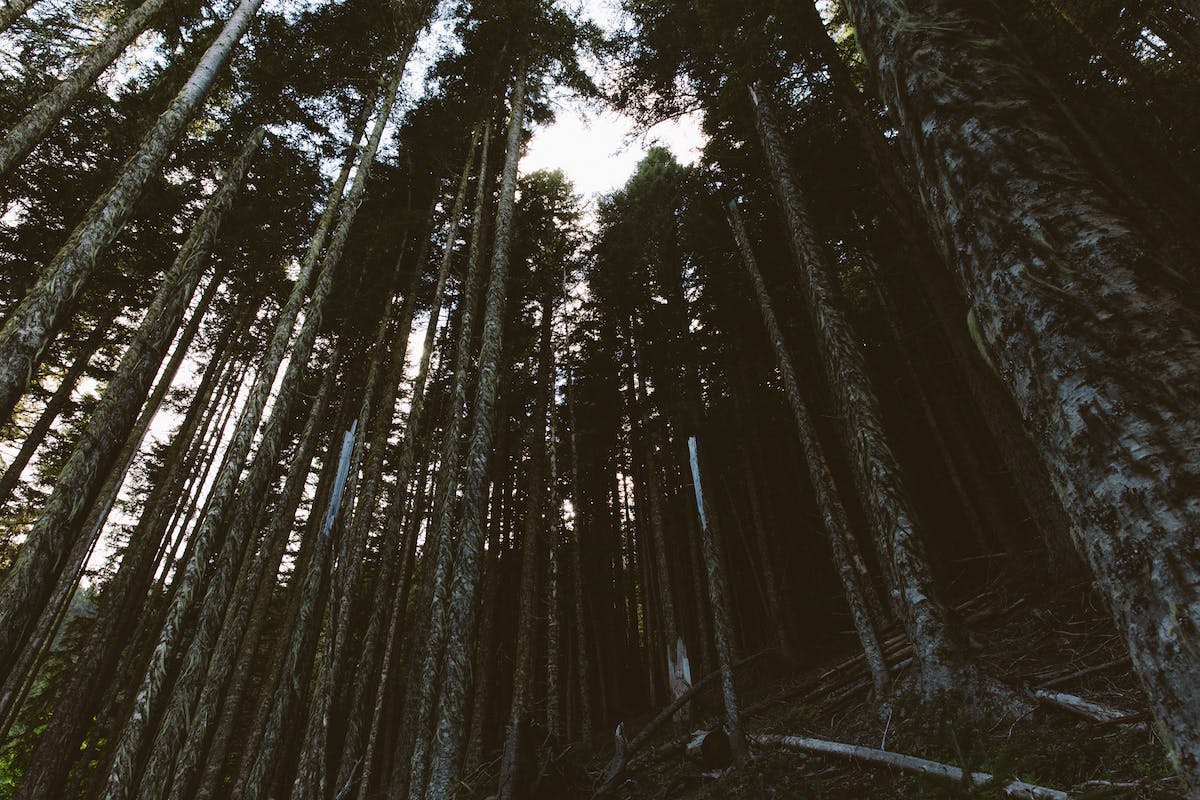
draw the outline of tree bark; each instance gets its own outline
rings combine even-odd
[[[758,91],[751,88],[760,138],[786,220],[807,306],[812,316],[820,359],[844,424],[855,481],[899,601],[906,632],[915,649],[920,691],[929,699],[949,705],[967,701],[962,710],[974,714],[983,684],[976,664],[967,655],[936,590],[925,551],[894,456],[885,434],[880,408],[861,353],[837,295],[836,278],[824,248],[813,231],[803,195],[790,164],[772,109]]]
[[[507,272],[513,232],[512,223],[525,108],[526,75],[521,64],[512,90],[505,160],[496,219],[491,274],[487,294],[476,394],[471,417],[472,429],[461,496],[461,534],[458,541],[454,575],[445,606],[435,609],[436,614],[445,611],[446,670],[437,719],[436,747],[432,761],[426,800],[442,800],[448,796],[460,770],[464,735],[463,722],[473,676],[476,601],[483,542],[488,460],[492,449],[494,409],[499,379],[498,373],[507,296]]]
[[[54,393],[34,424],[26,434],[19,452],[7,466],[0,481],[0,507],[7,503],[16,487],[20,484],[22,473],[54,424],[62,414],[70,400],[92,357],[104,345],[111,333],[110,327],[116,316],[116,309],[100,317],[92,331],[76,352],[70,368],[61,377]]]
[[[1200,513],[1192,488],[1200,482],[1200,418],[1194,400],[1200,396],[1200,350],[1193,320],[1176,293],[1150,284],[1141,274],[1154,249],[1119,210],[1119,204],[1071,148],[1072,127],[1026,65],[1016,62],[1003,37],[991,37],[982,24],[935,0],[900,6],[893,2],[856,0],[852,12],[870,64],[878,74],[924,189],[929,211],[958,262],[984,346],[1042,448],[1056,488],[1077,527],[1078,544],[1108,598],[1172,760],[1193,792],[1200,792],[1200,660],[1195,634],[1200,622],[1200,564],[1193,544]]]
[[[713,612],[713,628],[717,658],[721,675],[723,703],[725,708],[730,747],[734,762],[740,766],[749,760],[749,752],[742,727],[738,700],[734,683],[732,648],[732,636],[726,585],[723,570],[708,522],[708,510],[701,482],[696,439],[693,435],[689,440],[692,478],[700,524],[700,536],[704,555],[710,604]]]
[[[263,551],[266,555],[257,568],[257,581],[250,618],[240,643],[227,642],[232,649],[227,650],[219,644],[197,707],[197,716],[193,721],[175,769],[172,797],[194,797],[198,800],[209,800],[218,795],[226,756],[235,737],[234,730],[247,690],[259,643],[267,624],[280,566],[310,472],[321,428],[324,423],[338,365],[336,355],[332,359],[321,388],[310,409],[279,500],[273,512]],[[206,753],[204,743],[207,727],[216,724]],[[222,637],[232,639],[234,621],[227,619],[228,635],[223,628]],[[191,794],[195,772],[203,768],[195,794]],[[236,657],[231,674],[226,672],[225,658]],[[210,717],[219,699],[219,716],[214,722]],[[227,690],[223,684],[225,673],[229,675]]]
[[[36,282],[0,327],[0,420],[7,420],[40,363],[55,329],[89,279],[100,255],[107,249],[128,220],[147,181],[160,170],[171,149],[199,107],[236,45],[248,28],[263,0],[241,0],[229,20],[205,53],[181,89],[144,138],[136,154],[127,161],[113,186],[95,202]]]
[[[11,127],[0,142],[0,180],[4,177],[28,155],[47,132],[59,121],[66,110],[79,96],[147,26],[150,21],[166,4],[167,0],[145,0],[83,59],[70,75],[45,94],[18,122]],[[0,13],[0,31],[5,27],[2,18],[8,9]]]
[[[962,291],[953,279],[953,255],[929,245],[937,237],[927,217],[921,213],[918,192],[908,173],[901,171],[895,154],[866,105],[865,100],[812,2],[794,4],[802,27],[810,33],[814,47],[829,72],[832,87],[856,135],[871,174],[875,176],[892,213],[883,215],[879,222],[904,245],[902,254],[910,268],[903,276],[883,271],[883,288],[894,297],[898,309],[905,310],[913,304],[902,302],[904,283],[914,274],[928,302],[924,305],[937,321],[943,338],[954,356],[974,401],[997,440],[997,448],[1057,568],[1074,568],[1075,556],[1070,544],[1070,523],[1060,500],[1052,490],[1046,465],[1023,427],[1016,407],[971,340],[965,318],[967,310]]]
[[[121,653],[133,631],[153,576],[153,567],[168,529],[159,523],[168,503],[177,495],[188,463],[184,451],[204,437],[200,424],[224,370],[224,355],[239,323],[230,323],[215,347],[201,383],[165,457],[170,466],[148,497],[116,574],[105,590],[99,615],[80,656],[79,662],[59,696],[49,723],[26,767],[16,796],[21,800],[39,800],[58,796],[68,771],[78,758],[87,722],[101,699],[95,691],[96,686],[109,686],[115,674]]]
[[[173,771],[172,767],[204,680],[205,667],[211,655],[245,549],[253,543],[250,537],[254,513],[276,469],[276,462],[298,389],[319,331],[322,311],[334,287],[334,280],[349,233],[366,189],[367,179],[397,94],[406,59],[402,59],[388,80],[377,115],[349,192],[341,208],[338,225],[324,254],[317,281],[303,321],[289,352],[288,365],[246,479],[238,489],[240,496],[236,506],[225,500],[213,504],[194,535],[199,542],[212,542],[208,550],[217,555],[208,588],[203,597],[200,618],[162,719],[150,759],[140,779],[139,798],[150,800],[166,789]],[[178,648],[184,609],[200,599],[197,579],[186,582],[186,591],[177,592],[141,689],[136,710],[122,736],[117,766],[130,771],[124,776],[114,769],[105,800],[118,800],[126,795],[117,788],[127,783],[156,701],[166,686],[169,660]],[[217,486],[230,488],[228,493],[212,494],[231,498],[245,452],[241,451],[236,466],[219,476]],[[194,556],[186,566],[187,576],[199,576],[207,561]],[[221,528],[232,509],[234,513],[221,547],[218,543]],[[258,380],[275,375],[280,362],[272,360],[270,369],[259,374]],[[254,401],[255,417],[261,416],[261,406]]]
[[[30,8],[40,0],[8,0],[5,6],[0,9],[0,34],[5,31]]]
[[[30,632],[29,627],[38,609],[44,604],[74,540],[82,533],[80,526],[131,429],[192,294],[199,281],[218,228],[265,133],[260,126],[250,138],[195,224],[164,280],[134,338],[58,478],[54,490],[0,589],[0,673],[6,676]]]
[[[730,224],[742,256],[742,264],[753,286],[767,332],[775,350],[776,360],[793,414],[810,481],[833,553],[835,564],[863,651],[872,674],[877,695],[882,699],[889,677],[876,629],[864,597],[869,588],[861,585],[846,544],[849,528],[848,519],[817,433],[814,421],[805,401],[771,301],[757,263],[736,201],[729,201]]]

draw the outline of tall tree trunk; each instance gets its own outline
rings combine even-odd
[[[6,421],[39,365],[54,330],[89,279],[99,256],[107,249],[128,220],[147,181],[160,170],[170,150],[199,107],[238,42],[248,28],[263,0],[242,0],[176,96],[143,139],[137,152],[126,162],[113,186],[94,202],[83,219],[0,329],[0,420]]]
[[[29,154],[47,132],[59,121],[66,110],[77,98],[147,26],[152,19],[166,4],[168,0],[145,0],[142,4],[136,9],[83,58],[69,76],[49,91],[15,124],[11,127],[0,142],[0,180]],[[5,27],[0,19],[0,31]]]
[[[520,784],[529,777],[520,775],[522,742],[530,733],[534,684],[534,651],[537,639],[537,602],[539,578],[543,559],[543,529],[546,519],[545,471],[546,467],[546,432],[547,412],[554,389],[552,377],[553,353],[551,336],[553,313],[547,290],[542,298],[540,344],[535,386],[536,397],[528,424],[527,437],[530,464],[527,474],[526,505],[521,540],[522,557],[517,632],[514,655],[513,689],[499,779],[498,800],[514,800],[521,795]]]
[[[713,612],[713,628],[717,658],[722,680],[722,692],[731,750],[735,764],[745,764],[749,757],[749,751],[741,724],[738,700],[734,684],[732,649],[732,636],[726,582],[713,536],[708,523],[709,511],[702,486],[696,440],[694,436],[689,439],[692,479],[700,522],[700,536],[704,554],[710,604]]]
[[[1195,643],[1200,619],[1200,565],[1194,543],[1200,512],[1192,488],[1200,482],[1200,419],[1194,399],[1200,396],[1200,351],[1193,319],[1174,292],[1150,284],[1141,274],[1155,247],[1128,223],[1115,200],[1072,147],[1072,126],[1026,65],[1015,62],[1003,36],[985,35],[986,26],[935,0],[913,3],[905,10],[890,2],[856,0],[852,9],[863,47],[880,80],[921,179],[930,212],[960,267],[982,343],[1040,444],[1056,487],[1075,523],[1079,545],[1106,595],[1147,693],[1156,723],[1171,757],[1193,793],[1200,790],[1200,649]]]
[[[488,287],[476,395],[471,417],[472,429],[460,502],[461,517],[454,576],[445,605],[434,610],[439,614],[446,612],[444,639],[447,643],[445,661],[446,669],[437,718],[436,750],[433,754],[426,800],[444,800],[459,774],[465,735],[463,724],[473,678],[476,600],[483,544],[488,462],[492,447],[494,414],[507,294],[507,278],[518,167],[525,110],[526,75],[523,63],[519,67],[511,96],[505,160],[496,219],[491,274]]]
[[[572,369],[568,363],[566,385],[570,432],[571,474],[572,503],[574,515],[574,535],[570,547],[571,570],[573,587],[574,619],[574,633],[577,658],[577,677],[579,696],[580,738],[586,742],[591,739],[593,722],[591,708],[589,642],[586,633],[582,566],[581,568],[583,534],[587,527],[588,518],[586,506],[580,491],[578,440],[578,425],[575,408],[575,392]]]
[[[288,364],[247,477],[239,489],[236,485],[245,451],[241,451],[237,464],[218,478],[217,486],[229,489],[213,496],[232,498],[235,487],[241,494],[222,546],[218,543],[224,523],[234,505],[225,500],[213,504],[194,535],[198,542],[212,542],[207,549],[217,557],[193,638],[161,722],[151,758],[140,780],[139,797],[150,800],[165,789],[173,772],[172,765],[203,684],[205,669],[246,547],[250,540],[254,511],[274,474],[284,432],[319,330],[322,310],[334,287],[334,280],[356,213],[362,201],[371,167],[396,97],[406,61],[403,57],[387,82],[377,115],[349,192],[341,208],[338,225],[323,256],[320,272],[302,324],[289,352]],[[136,712],[123,732],[117,765],[113,772],[105,800],[116,800],[125,796],[122,788],[136,772],[137,753],[150,730],[147,726],[158,697],[167,686],[170,664],[178,647],[184,613],[199,598],[199,577],[209,557],[199,560],[196,554],[186,567],[189,580],[184,591],[177,592],[139,696]],[[272,359],[269,374],[273,377],[280,363]],[[252,406],[261,417],[261,406],[255,401]]]
[[[195,224],[164,280],[121,363],[57,479],[55,489],[0,588],[0,673],[6,676],[30,632],[29,627],[38,609],[44,604],[89,508],[131,429],[192,294],[199,281],[218,228],[265,133],[260,126],[250,138]]]
[[[248,688],[260,641],[267,625],[280,565],[311,470],[314,455],[337,373],[337,358],[331,358],[331,365],[310,410],[264,542],[266,557],[257,570],[258,576],[250,619],[241,642],[233,646],[232,654],[218,645],[218,653],[209,669],[204,690],[197,704],[197,716],[188,730],[188,739],[181,750],[173,781],[173,793],[177,796],[208,800],[223,793],[221,783],[226,757],[235,737],[234,730]],[[226,667],[223,658],[236,657],[226,690],[221,679]],[[211,744],[205,753],[204,742],[206,727],[215,724]],[[216,722],[204,717],[211,714],[223,690]],[[194,795],[189,794],[195,774],[203,766]],[[233,623],[227,619],[227,625],[232,639]]]
[[[831,547],[835,563],[858,636],[874,681],[877,696],[881,699],[888,682],[888,670],[882,652],[876,628],[864,594],[871,589],[861,585],[847,546],[849,523],[822,446],[817,436],[815,423],[805,401],[771,301],[757,263],[736,201],[729,201],[730,223],[742,256],[742,263],[752,284],[768,334],[775,350],[776,360],[793,414],[810,481]]]
[[[57,700],[54,712],[26,767],[16,796],[21,800],[39,800],[58,796],[69,769],[78,757],[87,722],[101,699],[95,690],[96,686],[111,686],[121,652],[135,628],[138,613],[153,578],[153,568],[161,540],[168,532],[164,526],[156,527],[168,503],[176,496],[188,463],[184,453],[194,440],[202,439],[201,421],[223,373],[225,352],[232,338],[239,333],[240,322],[232,319],[212,352],[209,364],[180,428],[176,431],[165,459],[170,466],[148,497],[116,574],[105,590],[97,620],[81,653],[79,662]]]
[[[54,424],[62,414],[70,400],[92,357],[105,343],[112,332],[110,327],[117,314],[115,307],[112,312],[103,314],[92,331],[74,354],[71,366],[60,379],[54,393],[34,424],[25,435],[20,450],[6,468],[0,480],[0,507],[7,503],[16,487],[20,484],[22,473]]]
[[[804,198],[788,158],[772,109],[756,89],[751,88],[760,138],[788,226],[792,250],[800,268],[801,285],[815,327],[817,347],[829,385],[843,419],[855,481],[898,598],[906,631],[914,647],[920,691],[929,699],[949,703],[967,701],[964,710],[972,714],[981,698],[982,676],[960,642],[944,604],[939,599],[925,551],[894,456],[884,430],[881,411],[861,353],[837,295],[836,278],[826,252],[812,228]]]
[[[897,308],[906,309],[912,305],[901,300],[903,287],[914,274],[928,302],[924,305],[937,321],[945,342],[953,353],[971,395],[997,441],[1000,454],[1057,566],[1066,567],[1075,562],[1069,539],[1070,523],[1059,499],[1052,490],[1045,462],[1025,431],[1015,404],[1004,393],[999,379],[988,366],[971,340],[965,319],[967,311],[961,287],[954,284],[952,273],[953,255],[929,246],[934,230],[921,210],[917,191],[908,174],[902,170],[877,121],[868,112],[865,99],[811,1],[792,5],[830,74],[831,85],[855,133],[871,174],[875,176],[892,212],[880,220],[904,247],[903,256],[910,267],[903,276],[884,271],[887,291],[896,298]]]

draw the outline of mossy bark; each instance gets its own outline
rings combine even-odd
[[[1195,322],[1175,292],[1154,283],[1155,245],[1134,226],[1079,150],[1072,123],[1029,66],[1019,60],[996,26],[966,15],[957,4],[943,1],[857,0],[851,5],[861,44],[879,80],[917,173],[927,207],[959,269],[984,346],[1038,443],[1056,488],[1075,524],[1079,546],[1105,594],[1146,691],[1158,729],[1175,764],[1193,792],[1200,792],[1200,567],[1195,543],[1200,517],[1194,486],[1200,485],[1200,412],[1200,347]]]

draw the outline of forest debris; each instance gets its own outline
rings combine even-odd
[[[732,752],[728,735],[722,727],[710,730],[700,730],[693,733],[685,751],[688,759],[698,763],[709,769],[719,769],[728,766],[732,759]]]
[[[751,735],[750,740],[755,746],[780,748],[843,758],[858,762],[888,766],[906,772],[945,779],[951,782],[968,783],[976,788],[996,784],[997,778],[989,773],[977,772],[967,773],[959,767],[912,756],[860,746],[813,738],[782,735]],[[1012,780],[1000,787],[1005,796],[1019,800],[1070,800],[1070,795],[1062,791],[1034,785],[1018,780]]]
[[[1130,657],[1126,654],[1109,661],[1077,670],[1041,683],[1037,689],[1047,689],[1067,683],[1091,675],[1117,667],[1129,664]]]
[[[618,777],[624,772],[629,760],[657,731],[670,718],[699,694],[702,690],[716,681],[720,676],[720,671],[713,671],[698,681],[671,703],[662,709],[632,740],[625,740],[623,734],[623,723],[616,728],[616,751],[604,771],[600,786],[593,796],[598,798],[612,790]],[[768,649],[749,656],[734,664],[734,669],[745,665],[774,650]],[[677,741],[670,744],[678,749],[679,743]]]
[[[1130,720],[1137,715],[1135,713],[1090,701],[1075,695],[1039,689],[1032,691],[1033,695],[1038,701],[1058,707],[1076,714],[1090,720],[1101,723],[1117,723],[1123,720]]]

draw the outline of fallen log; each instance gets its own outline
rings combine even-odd
[[[1041,689],[1032,691],[1034,698],[1041,702],[1069,711],[1092,721],[1104,724],[1115,723],[1136,716],[1133,712],[1108,706],[1073,695]]]
[[[977,772],[967,773],[959,767],[912,756],[871,748],[812,738],[781,735],[753,735],[748,738],[753,745],[765,748],[780,748],[835,757],[857,762],[891,767],[904,772],[945,779],[949,782],[968,783],[975,787],[997,785],[998,779],[989,773]],[[1062,791],[1034,785],[1018,780],[1012,780],[998,787],[1006,796],[1018,800],[1070,800],[1070,796]]]

